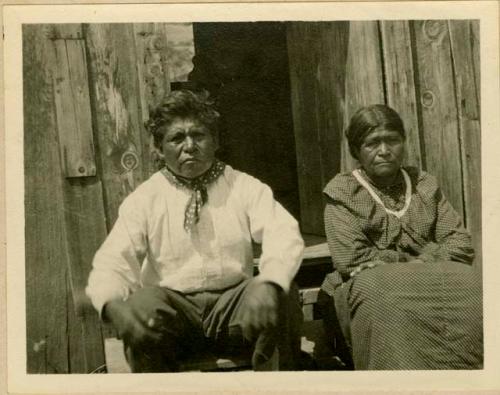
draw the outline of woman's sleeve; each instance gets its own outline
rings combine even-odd
[[[145,257],[147,248],[146,237],[146,222],[130,196],[120,206],[118,218],[103,244],[96,253],[93,262],[93,268],[90,274],[86,291],[97,311],[101,314],[103,306],[111,300],[128,298],[129,293],[139,287],[140,281],[140,268]]]
[[[379,250],[366,236],[362,230],[358,220],[352,212],[341,203],[329,199],[325,208],[324,215],[326,236],[330,252],[334,266],[340,273],[343,279],[348,279],[350,274],[356,267],[365,262],[380,260],[387,262],[397,262],[399,259],[399,252],[390,250]]]
[[[462,219],[445,197],[438,187],[436,195],[438,202],[436,228],[435,233],[436,241],[440,247],[442,253],[447,259],[468,264],[472,264],[474,256],[474,251],[472,246],[470,234],[466,230],[463,225]]]

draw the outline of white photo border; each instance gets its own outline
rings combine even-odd
[[[500,255],[498,232],[500,228],[500,171],[499,70],[499,46],[498,1],[406,2],[230,3],[167,4],[116,4],[22,5],[4,6],[4,67],[6,226],[7,256],[6,276],[7,292],[7,341],[8,391],[17,393],[122,392],[159,392],[270,393],[307,393],[347,391],[427,391],[431,390],[470,391],[500,390],[500,265],[495,261]],[[253,372],[154,374],[100,374],[91,376],[78,374],[58,375],[27,375],[26,370],[26,335],[24,245],[24,197],[22,79],[22,25],[53,23],[171,22],[279,21],[390,20],[455,19],[478,19],[480,23],[482,165],[482,192],[485,364],[484,370],[475,371],[293,372],[259,373]]]

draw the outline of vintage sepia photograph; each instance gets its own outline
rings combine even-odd
[[[415,14],[374,12],[372,17],[321,11],[301,19],[298,4],[279,15],[246,12],[245,6],[234,4],[220,19],[211,15],[213,5],[205,4],[208,13],[180,11],[163,4],[154,12],[134,19],[132,5],[118,18],[97,6],[63,19],[57,6],[44,8],[53,16],[15,21],[18,63],[17,110],[5,115],[22,127],[6,141],[17,141],[19,154],[6,167],[21,171],[15,183],[7,181],[7,196],[19,186],[16,205],[21,211],[10,230],[22,244],[14,253],[7,243],[8,294],[16,299],[16,319],[8,304],[8,351],[15,328],[17,386],[23,377],[45,384],[83,374],[103,380],[182,380],[162,390],[174,390],[193,374],[201,380],[262,377],[286,387],[286,372],[335,381],[385,371],[390,378],[426,377],[439,388],[457,389],[446,374],[483,378],[494,366],[485,362],[489,341],[485,303],[486,273],[492,265],[484,213],[494,213],[487,174],[498,172],[485,164],[484,149],[491,142],[484,126],[498,127],[498,116],[482,115],[498,103],[498,88],[489,90],[487,80],[498,84],[498,35],[491,45],[490,29],[498,33],[498,20],[485,17],[485,10],[498,10],[498,5],[485,1],[476,14],[457,8],[430,15],[415,2]],[[484,57],[487,44],[497,52]],[[128,391],[124,381],[113,390]]]

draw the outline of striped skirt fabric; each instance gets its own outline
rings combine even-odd
[[[483,364],[482,290],[480,274],[470,266],[454,262],[444,262],[425,263],[416,261],[410,262],[389,264],[362,271],[359,275],[338,287],[334,293],[337,314],[351,348],[355,370],[474,369],[481,369]]]

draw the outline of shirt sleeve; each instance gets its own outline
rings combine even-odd
[[[258,281],[270,281],[280,286],[287,293],[290,285],[298,270],[302,259],[304,244],[297,221],[274,199],[272,191],[269,186],[252,177],[248,176],[244,183],[243,191],[252,239],[256,242],[262,244],[262,253],[260,257]]]
[[[473,249],[470,235],[463,225],[461,218],[438,187],[436,195],[438,200],[437,213],[437,217],[435,233],[436,241],[447,258],[447,259],[468,264],[472,264],[474,257],[474,249]]]
[[[367,237],[363,232],[358,220],[343,204],[329,199],[325,207],[324,215],[325,229],[328,244],[334,267],[340,274],[344,280],[349,278],[352,271],[362,263],[377,260],[381,260],[387,262],[397,262],[399,259],[399,252],[391,250],[379,250]]]
[[[140,268],[145,257],[147,248],[146,237],[146,222],[137,207],[131,195],[120,205],[119,215],[111,231],[93,259],[93,267],[90,274],[86,291],[97,311],[101,316],[103,307],[108,301],[119,299],[126,299],[130,293],[140,286]]]

